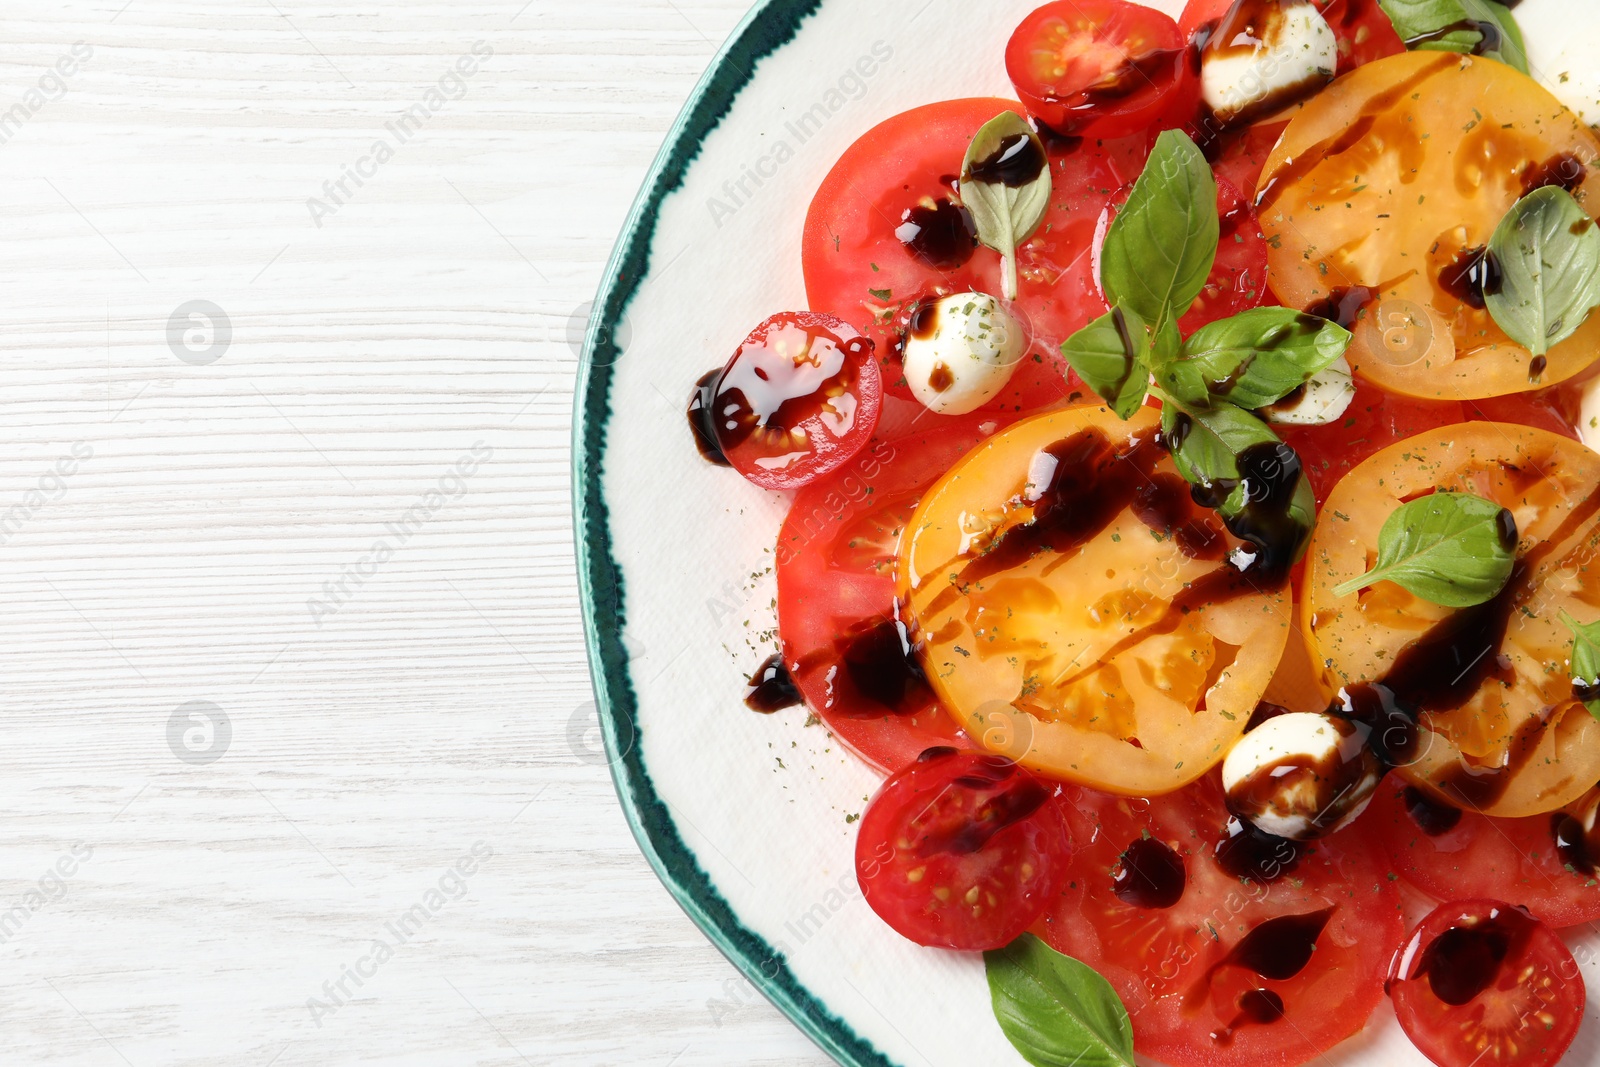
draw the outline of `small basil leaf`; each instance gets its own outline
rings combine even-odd
[[[1163,436],[1173,454],[1174,464],[1192,487],[1195,500],[1215,509],[1231,533],[1254,546],[1256,552],[1235,556],[1234,563],[1242,569],[1255,569],[1273,578],[1282,577],[1303,556],[1316,516],[1314,495],[1297,453],[1279,440],[1269,426],[1256,415],[1227,403],[1206,407],[1189,405],[1168,393],[1157,391],[1163,402]]]
[[[1004,296],[1008,301],[1018,298],[1017,249],[1031,237],[1043,221],[1051,200],[1052,180],[1044,145],[1025,118],[1008,110],[980,128],[968,148],[963,164],[959,188],[963,204],[973,217],[980,242],[1002,255]]]
[[[1027,1062],[1038,1067],[1135,1067],[1131,1018],[1109,983],[1086,964],[1056,952],[1030,933],[1001,949],[985,953],[986,972],[995,1016],[1007,1038]]]
[[[1600,623],[1582,624],[1564,610],[1561,614],[1562,621],[1573,633],[1575,638],[1570,658],[1570,671],[1575,694],[1600,691]],[[1584,699],[1585,706],[1595,718],[1600,719],[1600,696]]]
[[[1214,397],[1246,409],[1261,409],[1283,399],[1343,356],[1351,340],[1350,333],[1335,323],[1286,308],[1259,308],[1204,326],[1183,343],[1180,359],[1160,369],[1158,379],[1167,390],[1190,404],[1209,404]]]
[[[1522,32],[1510,8],[1493,0],[1462,0],[1470,16],[1480,22],[1492,22],[1500,34],[1499,47],[1485,52],[1490,58],[1496,58],[1524,74],[1530,74],[1526,46]]]
[[[1461,608],[1483,604],[1501,593],[1515,566],[1518,535],[1515,521],[1508,510],[1489,500],[1461,492],[1437,492],[1401,506],[1391,514],[1380,531],[1378,559],[1372,572],[1335,588],[1335,596],[1346,596],[1383,581],[1390,581],[1421,598],[1446,607]]]
[[[1119,306],[1076,333],[1062,345],[1062,354],[1082,379],[1121,419],[1127,419],[1142,406],[1148,391],[1152,343],[1147,326],[1136,312]]]
[[[1576,333],[1600,300],[1600,230],[1571,195],[1559,187],[1547,187],[1536,190],[1517,202],[1490,238],[1489,251],[1498,261],[1503,281],[1499,289],[1486,294],[1487,307],[1498,326],[1537,357]]]
[[[1220,232],[1216,183],[1209,165],[1192,140],[1180,131],[1168,130],[1159,136],[1146,167],[1108,230],[1101,257],[1101,279],[1108,301],[1136,311],[1146,321],[1159,327],[1165,320],[1181,318],[1202,290],[1215,260]]]

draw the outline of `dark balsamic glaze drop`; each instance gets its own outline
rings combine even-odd
[[[1186,1004],[1192,1007],[1206,996],[1216,975],[1226,967],[1242,968],[1262,978],[1274,981],[1285,981],[1298,975],[1311,960],[1317,942],[1336,909],[1331,907],[1312,913],[1277,917],[1260,923],[1241,939],[1222,960],[1212,966],[1186,996]]]
[[[1565,866],[1569,866],[1574,872],[1587,877],[1595,874],[1597,870],[1596,858],[1589,847],[1588,837],[1581,822],[1566,812],[1555,812],[1551,819],[1551,831],[1557,852]]]
[[[687,415],[695,443],[702,458],[716,466],[731,467],[730,463],[717,440],[714,415],[717,384],[722,374],[722,369],[718,368],[707,373],[697,382],[688,404]]]
[[[1408,49],[1414,50],[1424,44],[1440,41],[1457,32],[1477,32],[1481,37],[1470,50],[1472,55],[1483,55],[1500,50],[1503,44],[1501,29],[1494,22],[1485,20],[1474,20],[1470,17],[1406,39],[1405,43]]]
[[[1444,932],[1425,948],[1407,978],[1416,979],[1425,976],[1434,995],[1445,1004],[1455,1006],[1467,1005],[1495,983],[1505,959],[1515,955],[1537,926],[1537,921],[1521,908],[1496,908],[1486,920],[1469,926],[1456,926]]]
[[[1031,775],[1020,773],[1016,764],[1002,757],[986,756],[971,770],[952,780],[948,788],[979,794],[970,803],[964,802],[962,807],[970,814],[959,820],[940,819],[934,829],[917,840],[916,851],[920,857],[927,858],[939,854],[969,855],[981,851],[997,834],[1029,818],[1050,800],[1050,790]]]
[[[1334,322],[1347,330],[1352,328],[1359,319],[1362,311],[1378,294],[1377,290],[1364,286],[1351,286],[1334,288],[1326,298],[1306,310],[1308,314]]]
[[[1049,164],[1040,142],[1026,133],[1018,133],[1003,140],[999,148],[989,156],[972,164],[966,174],[967,180],[988,183],[997,183],[1013,188],[1024,186],[1039,178]]]
[[[1113,880],[1113,892],[1122,902],[1138,908],[1157,910],[1171,908],[1183,898],[1187,883],[1187,875],[1182,857],[1167,845],[1153,838],[1142,838],[1131,843],[1121,856],[1121,868]]]
[[[1524,195],[1545,187],[1558,187],[1570,193],[1575,193],[1587,178],[1587,170],[1583,162],[1570,152],[1557,154],[1541,163],[1530,163],[1520,172]]]
[[[1438,282],[1444,291],[1469,306],[1479,310],[1486,308],[1486,296],[1499,293],[1503,286],[1503,274],[1498,258],[1491,254],[1486,245],[1464,249],[1440,271]]]
[[[1536,356],[1530,361],[1529,368],[1529,381],[1535,383],[1539,381],[1548,366],[1548,360],[1545,355]]]
[[[1232,817],[1228,825],[1228,835],[1217,844],[1214,854],[1216,864],[1231,877],[1270,884],[1291,873],[1297,868],[1304,848],[1302,844],[1268,834],[1247,822]]]
[[[1442,835],[1457,827],[1463,814],[1460,808],[1441,803],[1434,798],[1409,785],[1404,791],[1403,798],[1408,815],[1423,833],[1435,837]]]
[[[942,271],[956,270],[968,263],[978,247],[976,224],[968,211],[947,198],[941,198],[931,207],[919,205],[907,210],[902,217],[902,223],[895,231],[898,238],[911,254],[926,265]]]
[[[749,679],[744,700],[747,707],[760,713],[769,714],[803,703],[803,696],[790,674],[780,653],[774,654],[765,661]]]
[[[1574,679],[1572,683],[1572,691],[1574,699],[1582,703],[1587,703],[1600,698],[1600,680]]]
[[[940,362],[935,364],[930,373],[928,383],[930,388],[936,393],[943,393],[954,385],[955,379],[951,370],[945,363]]]
[[[835,643],[835,656],[849,682],[860,695],[892,713],[908,714],[921,708],[931,696],[927,681],[908,641],[903,626],[896,621],[881,621]]]
[[[1223,1029],[1210,1035],[1214,1042],[1224,1047],[1231,1045],[1233,1037],[1238,1030],[1248,1025],[1270,1025],[1284,1018],[1286,1010],[1283,1000],[1277,993],[1266,989],[1253,989],[1240,996],[1238,1004],[1239,1014]]]
[[[940,305],[937,300],[927,300],[918,303],[910,317],[907,330],[908,336],[920,340],[930,340],[937,331],[941,316]]]
[[[1171,538],[1183,554],[1191,559],[1220,560],[1226,555],[1226,542],[1220,531],[1200,513],[1192,498],[1188,483],[1178,475],[1158,472],[1147,484],[1138,487],[1131,505],[1134,515],[1152,531]]]

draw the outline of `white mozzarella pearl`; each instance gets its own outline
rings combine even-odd
[[[1007,384],[1029,345],[1022,323],[994,298],[982,293],[966,293],[942,298],[930,309],[925,309],[915,317],[920,329],[908,333],[903,347],[903,368],[908,383],[916,398],[932,411],[950,416],[972,412],[996,397]]]
[[[1368,748],[1366,728],[1319,713],[1288,713],[1270,719],[1240,739],[1224,760],[1222,772],[1230,812],[1269,834],[1293,840],[1307,840],[1331,834],[1354,820],[1368,805],[1384,770]]]

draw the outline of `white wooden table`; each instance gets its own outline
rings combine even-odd
[[[0,650],[0,1063],[110,1065],[822,1065],[826,1059],[745,985],[672,903],[636,850],[597,752],[573,567],[568,478],[575,331],[637,187],[681,103],[747,4],[742,0],[398,0],[8,0],[0,21]]]

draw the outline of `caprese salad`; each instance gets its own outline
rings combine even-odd
[[[1420,1052],[1441,1067],[1548,1067],[1566,1056],[1586,1013],[1581,966],[1559,932],[1600,920],[1600,321],[1600,138],[1529,71],[1513,12],[1488,0],[1192,0],[1179,20],[1125,0],[1057,0],[1025,18],[1001,57],[1019,99],[952,99],[921,106],[865,132],[824,179],[804,220],[802,269],[809,307],[774,314],[693,387],[688,420],[703,456],[793,500],[776,547],[780,652],[755,672],[745,698],[756,711],[803,706],[886,780],[859,818],[856,864],[864,900],[897,933],[925,947],[984,953],[998,1025],[1028,1063],[1283,1067],[1316,1059],[1365,1030],[1384,1002]]]

